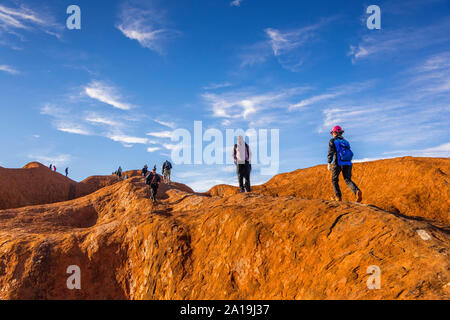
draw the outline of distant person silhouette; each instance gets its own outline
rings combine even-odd
[[[66,166],[65,173],[66,177],[68,177],[69,172],[69,168],[67,167]]]
[[[120,165],[117,171],[118,180],[120,181],[122,176],[122,169]]]
[[[57,171],[56,166],[53,166],[54,172],[56,172]]]
[[[142,176],[146,177],[146,176],[148,172],[148,166],[146,165],[145,164],[142,170]]]
[[[339,184],[339,176],[342,171],[345,182],[355,195],[356,197],[356,202],[362,202],[362,192],[352,180],[352,164],[353,152],[351,151],[349,142],[342,137],[343,129],[339,126],[335,126],[330,133],[334,136],[329,142],[328,161],[328,169],[332,174],[332,183],[335,195],[334,200],[338,201],[342,201],[342,196]]]

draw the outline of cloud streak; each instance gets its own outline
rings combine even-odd
[[[293,72],[297,72],[303,67],[306,57],[309,53],[311,45],[318,39],[318,31],[330,22],[336,18],[332,17],[321,20],[317,23],[299,28],[287,30],[282,30],[275,28],[266,28],[264,32],[266,40],[258,42],[252,45],[245,47],[240,56],[241,62],[241,67],[252,66],[266,62],[271,57],[275,57],[281,66],[286,69]]]
[[[239,7],[240,7],[242,2],[244,1],[242,0],[232,0],[234,1],[230,2],[230,6]]]
[[[123,6],[120,15],[120,22],[116,25],[117,29],[121,31],[124,36],[139,43],[143,47],[162,55],[164,51],[164,45],[167,41],[180,35],[179,31],[169,28],[161,10],[150,8],[143,8],[133,7],[128,3]]]
[[[96,100],[101,102],[112,106],[115,108],[123,110],[129,110],[134,107],[130,104],[122,101],[123,97],[119,94],[117,89],[102,82],[98,81],[93,81],[83,88],[85,94],[89,97]]]
[[[4,33],[12,35],[22,40],[24,39],[22,34],[24,31],[28,32],[36,30],[39,30],[50,35],[60,38],[60,33],[63,29],[62,26],[54,22],[54,18],[50,16],[45,12],[38,12],[22,5],[19,7],[10,7],[0,4],[0,34]],[[7,41],[2,41],[2,43],[10,46],[13,48],[17,48],[14,44]]]
[[[342,86],[332,89],[327,93],[317,95],[307,98],[289,106],[289,111],[299,110],[307,106],[313,105],[322,102],[334,99],[342,96],[356,93],[364,90],[373,85],[373,81],[368,81],[356,84],[351,84]]]
[[[158,138],[162,138],[171,139],[173,135],[173,132],[171,131],[162,131],[160,132],[153,132],[147,133],[148,136],[152,136]]]
[[[8,73],[12,75],[17,75],[21,73],[15,68],[11,66],[7,65],[0,65],[0,71],[2,71]]]
[[[29,154],[28,157],[29,159],[37,161],[45,165],[50,164],[50,163],[56,166],[56,167],[63,166],[69,164],[72,159],[72,156],[68,154],[62,154],[50,156],[50,155],[33,154]]]
[[[427,47],[444,43],[450,41],[450,22],[447,21],[423,27],[405,28],[386,32],[382,30],[376,33],[372,32],[363,36],[358,44],[350,46],[349,56],[352,58],[352,62],[355,63],[360,60],[379,58],[384,58],[393,55],[404,56],[400,53],[406,53]]]
[[[251,115],[253,120],[255,119],[255,115],[264,110],[272,110],[278,108],[287,107],[289,104],[288,99],[303,93],[309,89],[308,87],[295,87],[297,88],[283,89],[278,92],[270,92],[259,94],[248,91],[233,91],[220,94],[206,93],[202,95],[205,102],[209,105],[214,117],[218,118],[233,119],[249,119]]]

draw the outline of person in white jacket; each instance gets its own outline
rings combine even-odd
[[[236,165],[236,170],[238,178],[240,191],[241,193],[246,192],[251,192],[250,178],[251,168],[251,158],[252,154],[249,145],[247,144],[242,136],[238,136],[237,140],[237,144],[234,145],[233,152],[233,158]]]

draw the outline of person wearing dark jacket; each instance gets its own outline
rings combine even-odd
[[[149,166],[145,165],[142,170],[142,176],[146,177],[146,176],[148,172],[148,167]]]
[[[340,126],[335,126],[331,132],[333,136],[329,143],[328,158],[328,169],[332,174],[332,183],[334,190],[335,196],[334,200],[338,201],[342,201],[342,194],[339,185],[339,176],[342,171],[344,180],[347,185],[355,195],[357,203],[362,201],[362,192],[352,180],[352,164],[351,160],[344,161],[338,157],[338,151],[337,147],[341,147],[341,143],[348,144],[342,136],[344,132]]]
[[[122,169],[120,165],[118,169],[116,172],[117,172],[118,179],[120,182],[122,175]]]
[[[156,172],[156,166],[155,166],[152,171],[147,177],[146,180],[146,184],[150,186],[151,190],[151,198],[153,202],[156,202],[156,197],[158,188],[160,183],[161,183],[161,179],[160,177]]]

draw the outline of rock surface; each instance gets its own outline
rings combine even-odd
[[[363,203],[374,205],[387,211],[425,219],[433,220],[448,226],[450,222],[450,158],[422,158],[404,157],[400,158],[353,164],[353,180],[363,192]],[[293,196],[305,199],[330,199],[334,195],[331,183],[331,176],[324,165],[304,169],[300,169],[290,173],[279,174],[263,185],[255,187],[253,191],[259,193],[274,196]],[[229,195],[238,193],[238,188],[221,184],[211,189],[207,194],[214,195]],[[345,184],[341,174],[340,183],[344,201],[354,201],[354,196]]]
[[[37,162],[33,162],[28,164],[21,169],[8,169],[0,167],[0,209],[16,208],[33,205],[46,204],[70,200],[87,195],[99,189],[113,184],[118,181],[117,177],[113,175],[105,176],[93,176],[86,179],[79,183],[72,180],[57,172],[54,172],[47,167]],[[133,176],[139,175],[140,171],[135,170],[124,172],[124,175]]]
[[[136,177],[104,187],[88,195],[69,201],[11,209],[0,210],[0,299],[446,299],[450,299],[449,252],[450,239],[448,225],[443,225],[444,217],[434,204],[438,196],[431,191],[437,183],[441,183],[440,200],[448,204],[448,180],[440,180],[441,173],[436,170],[436,162],[443,174],[448,175],[448,159],[429,159],[416,159],[408,158],[362,164],[355,167],[356,182],[366,187],[388,180],[395,189],[395,180],[377,177],[384,167],[394,168],[406,161],[407,172],[396,173],[393,168],[390,176],[417,177],[411,166],[416,162],[422,173],[429,174],[423,179],[397,182],[401,197],[415,193],[418,187],[426,197],[417,199],[412,206],[398,207],[397,201],[392,203],[400,212],[382,210],[382,201],[374,206],[321,199],[315,192],[290,194],[287,185],[303,185],[305,179],[320,179],[323,168],[318,167],[278,176],[251,194],[233,194],[235,189],[226,186],[214,188],[209,194],[196,194],[187,186],[175,183],[170,186],[161,185],[158,195],[158,204],[149,201],[149,191],[142,177]],[[66,272],[70,265],[79,265],[81,272],[81,290],[69,290],[65,284],[69,276]],[[381,289],[369,290],[366,283],[371,275],[366,272],[370,266],[377,266],[381,272]],[[416,214],[417,208],[430,209],[431,213]],[[275,191],[268,191],[271,184]]]

